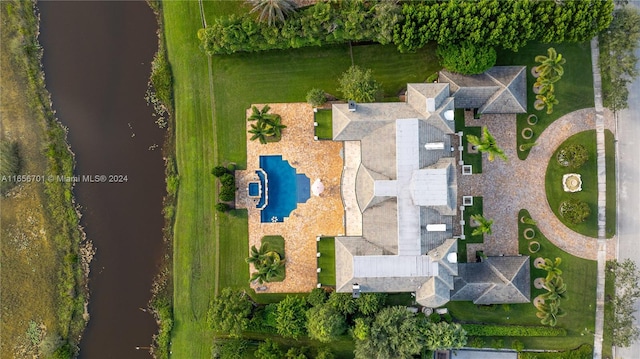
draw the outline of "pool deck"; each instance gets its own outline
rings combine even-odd
[[[236,207],[248,209],[248,221],[249,247],[254,246],[259,247],[261,238],[266,235],[280,235],[285,239],[286,279],[281,282],[258,284],[251,284],[252,288],[267,287],[259,293],[308,292],[317,286],[317,270],[316,239],[317,235],[332,236],[344,234],[344,209],[340,191],[340,181],[343,168],[342,143],[325,140],[314,140],[314,113],[312,107],[305,103],[287,103],[283,104],[269,104],[271,113],[281,114],[282,123],[288,127],[284,130],[280,141],[263,145],[256,141],[247,141],[247,171],[237,171],[236,184],[239,189],[237,193]],[[260,155],[280,155],[296,169],[296,173],[307,175],[312,183],[319,178],[325,186],[324,192],[317,196],[312,195],[306,203],[299,203],[296,209],[282,223],[260,223],[260,211],[255,206],[254,199],[249,198],[247,191],[248,183],[256,179],[255,171],[259,168],[259,159]],[[251,109],[247,109],[247,118],[251,113]],[[262,108],[263,104],[256,104],[257,108]],[[251,266],[251,273],[256,270]],[[250,128],[249,122],[246,130]]]

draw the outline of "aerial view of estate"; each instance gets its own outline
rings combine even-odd
[[[640,136],[640,2],[631,0],[284,0],[74,1],[1,0],[0,4],[0,358],[310,359],[315,358],[640,359],[640,219],[640,167],[637,140]]]

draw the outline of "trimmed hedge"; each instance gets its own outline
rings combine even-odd
[[[510,337],[515,337],[534,336],[538,337],[557,336],[566,336],[567,334],[566,330],[562,328],[555,328],[544,326],[535,326],[497,325],[465,324],[461,324],[468,336],[484,336],[499,337],[503,336]]]

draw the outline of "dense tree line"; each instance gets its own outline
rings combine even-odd
[[[240,51],[250,52],[263,50],[296,48],[354,41],[373,41],[383,44],[394,43],[401,52],[413,52],[432,41],[442,44],[458,44],[464,41],[485,46],[500,47],[516,51],[531,41],[552,42],[556,43],[586,41],[608,26],[612,19],[613,3],[609,0],[569,0],[560,2],[523,0],[507,2],[496,0],[437,2],[439,1],[408,2],[401,6],[391,1],[356,1],[320,2],[291,14],[285,21],[271,24],[259,21],[249,14],[216,18],[208,28],[199,30],[198,35],[204,50],[210,54],[228,54]]]
[[[532,40],[556,43],[586,41],[610,25],[613,6],[612,1],[588,0],[564,1],[560,2],[523,0],[518,1],[482,0],[480,1],[463,1],[406,3],[402,12],[404,20],[395,25],[394,41],[400,51],[414,51],[432,41],[442,44],[459,43],[466,40],[487,46],[496,46],[516,51]]]

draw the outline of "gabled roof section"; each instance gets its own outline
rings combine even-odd
[[[363,165],[361,165],[356,176],[356,197],[361,211],[363,212],[367,209],[389,198],[390,197],[376,196],[375,193],[375,180],[389,180],[389,178],[376,172],[370,170]]]
[[[395,121],[397,118],[418,118],[423,116],[404,102],[391,102],[389,103],[357,103],[355,111],[349,111],[348,104],[334,104],[332,107],[333,135],[333,139],[337,141],[354,140],[360,140],[377,129]]]
[[[449,95],[449,84],[445,83],[411,83],[407,85],[407,103],[415,110],[420,113],[426,118],[436,111],[436,109],[440,108],[442,103]]]
[[[458,265],[459,275],[455,280],[454,288],[451,294],[451,300],[470,300],[477,304],[525,303],[530,301],[530,272],[528,256],[506,256],[502,257],[490,257],[479,263],[462,263]]]
[[[449,82],[452,95],[455,99],[455,108],[477,108],[482,113],[526,113],[526,66],[496,66],[482,74],[474,75],[461,75],[444,70],[440,72],[439,82]]]

